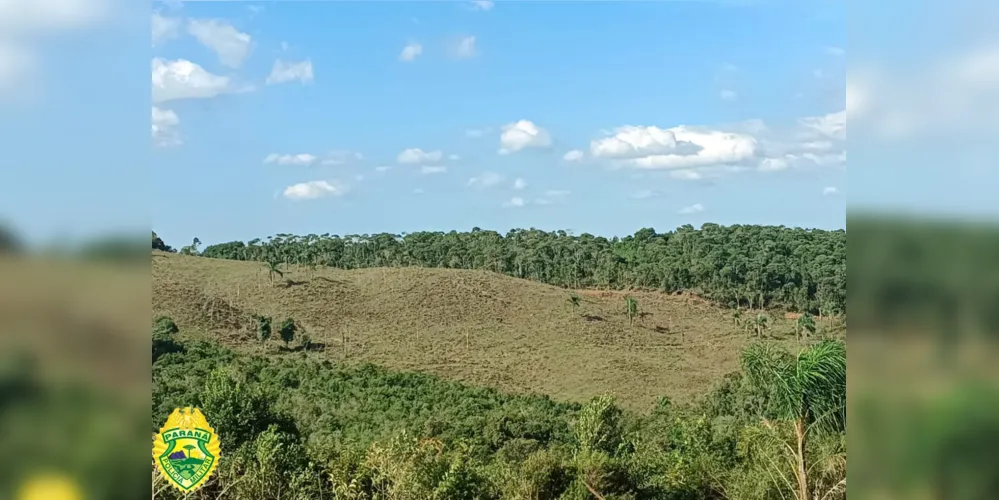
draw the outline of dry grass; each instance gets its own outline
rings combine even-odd
[[[649,409],[660,394],[682,401],[706,391],[715,379],[738,368],[738,352],[751,339],[733,323],[729,313],[695,298],[650,292],[633,292],[643,314],[631,327],[625,313],[624,292],[580,292],[582,303],[578,310],[569,303],[567,290],[483,271],[412,268],[350,270],[286,271],[284,278],[270,280],[262,264],[191,257],[154,252],[152,301],[153,315],[170,315],[184,331],[213,336],[240,350],[281,354],[277,340],[264,347],[254,340],[252,314],[273,315],[275,324],[289,315],[301,324],[322,350],[311,355],[343,362],[370,362],[396,369],[425,371],[445,378],[517,392],[528,391],[544,393],[561,400],[581,401],[603,393],[615,395],[624,407],[640,411]],[[792,323],[775,317],[772,332],[787,338]]]

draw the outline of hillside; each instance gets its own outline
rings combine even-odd
[[[738,353],[751,339],[733,323],[730,313],[693,297],[652,292],[634,292],[642,315],[629,326],[622,291],[583,291],[578,309],[570,303],[568,291],[552,286],[481,270],[397,268],[285,270],[284,277],[270,276],[262,263],[223,260],[153,252],[152,315],[169,315],[186,332],[197,331],[243,351],[282,354],[281,342],[273,339],[264,347],[254,338],[255,314],[273,316],[276,323],[289,316],[300,322],[318,348],[308,355],[347,363],[370,362],[394,369],[422,371],[450,379],[516,392],[540,392],[565,401],[582,401],[603,393],[614,395],[623,407],[640,411],[648,410],[660,395],[683,401],[704,392],[722,375],[738,369]],[[770,332],[782,338],[789,338],[790,322],[776,318]]]

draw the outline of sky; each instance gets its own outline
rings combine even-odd
[[[67,0],[37,8],[80,6],[65,18],[90,27],[85,44],[65,34],[67,22],[47,30],[63,38],[44,58],[44,76],[12,92],[14,77],[26,72],[0,42],[0,97],[42,95],[39,106],[19,116],[6,107],[0,119],[8,163],[36,167],[0,170],[0,213],[13,217],[28,233],[84,232],[100,219],[151,227],[171,245],[184,245],[195,236],[208,243],[288,233],[362,233],[528,228],[623,236],[646,226],[666,232],[684,224],[777,224],[834,229],[845,227],[846,28],[843,2],[711,1],[671,2],[180,2],[154,3],[141,24],[132,17],[98,23],[90,12],[98,0]],[[144,43],[124,43],[123,33]],[[24,16],[11,20],[28,27]]]

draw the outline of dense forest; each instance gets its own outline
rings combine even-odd
[[[203,257],[268,262],[274,265],[329,266],[344,269],[387,266],[411,266],[489,270],[562,287],[583,288],[633,288],[656,289],[667,292],[688,291],[730,307],[779,308],[823,315],[846,314],[846,232],[768,226],[704,224],[699,230],[687,224],[672,232],[658,233],[649,227],[623,238],[608,238],[587,234],[571,235],[564,231],[512,230],[506,234],[475,228],[469,232],[420,232],[405,234],[345,235],[276,235],[265,240],[237,241],[206,246],[200,253]],[[153,233],[153,248],[166,249],[166,245]],[[182,248],[183,253],[199,253],[196,244]]]
[[[203,341],[183,341],[171,319],[159,317],[153,328],[152,428],[157,429],[175,407],[195,405],[204,411],[220,437],[224,458],[215,478],[189,498],[261,500],[279,499],[404,500],[521,499],[525,500],[656,499],[753,499],[842,500],[846,493],[846,352],[842,340],[822,340],[794,354],[764,343],[751,346],[742,354],[742,371],[729,376],[697,403],[678,405],[662,397],[650,413],[640,415],[621,410],[610,397],[598,397],[585,404],[558,403],[542,395],[513,395],[408,372],[396,372],[370,365],[342,366],[293,354],[275,357],[240,354]],[[184,498],[161,479],[154,479],[154,498]]]

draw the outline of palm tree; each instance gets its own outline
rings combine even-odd
[[[265,262],[265,266],[268,272],[269,279],[273,282],[273,276],[276,274],[283,277],[283,272],[280,268],[281,264],[276,258],[270,258]]]
[[[629,319],[630,325],[633,325],[633,320],[638,314],[638,305],[637,300],[630,296],[625,297],[626,309]]]
[[[797,486],[795,495],[798,500],[813,500],[808,478],[809,465],[806,461],[806,449],[809,433],[819,430],[845,430],[846,406],[846,344],[837,340],[826,340],[803,350],[796,356],[772,344],[762,343],[751,345],[742,354],[742,366],[751,384],[767,395],[768,414],[776,420],[793,423],[796,447],[787,447],[792,458]]]
[[[581,303],[581,299],[580,296],[575,293],[573,293],[569,296],[568,300],[573,309],[577,311]]]

